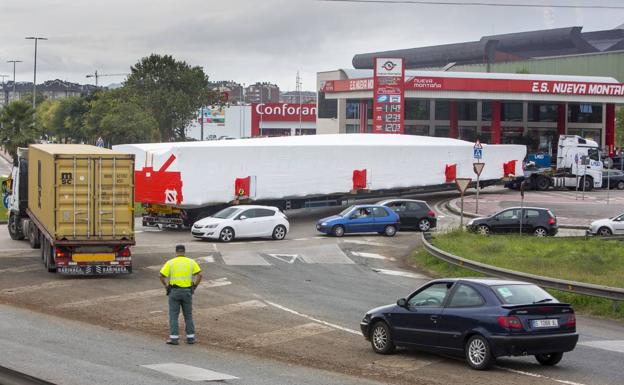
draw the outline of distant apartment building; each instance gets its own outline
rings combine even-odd
[[[37,94],[43,96],[44,99],[58,99],[75,96],[79,96],[93,91],[97,88],[92,85],[82,85],[77,83],[73,83],[57,79],[47,81],[37,85]],[[13,82],[10,81],[2,86],[0,93],[0,105],[3,106],[15,100],[22,100],[27,97],[31,97],[33,89],[33,82],[16,82],[14,87]]]
[[[242,85],[236,82],[229,80],[221,81],[209,82],[209,88],[221,92],[225,97],[227,103],[234,104],[239,104],[243,99],[243,95],[244,91]]]
[[[278,86],[274,84],[267,82],[258,82],[247,87],[245,93],[245,101],[248,103],[278,103],[280,99],[280,90]]]
[[[294,91],[289,91],[287,92],[282,92],[280,96],[280,102],[283,103],[296,104],[300,103],[305,104],[309,103],[316,104],[316,92],[310,91],[300,91],[302,92]]]

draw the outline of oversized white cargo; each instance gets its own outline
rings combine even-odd
[[[354,189],[354,171],[365,170],[365,190],[382,190],[441,185],[450,181],[449,174],[455,164],[455,177],[477,178],[473,171],[473,143],[455,139],[407,135],[341,134],[196,142],[144,144],[131,144],[114,146],[114,150],[135,154],[137,167],[136,178],[136,197],[150,197],[146,201],[169,204],[184,208],[190,208],[230,202],[241,192],[255,200],[265,200],[306,197],[348,193]],[[484,145],[482,162],[486,163],[480,180],[500,180],[505,174],[522,175],[522,162],[526,154],[526,147],[521,145]]]

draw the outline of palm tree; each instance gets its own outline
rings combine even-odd
[[[34,142],[39,138],[39,134],[34,125],[34,110],[31,104],[24,101],[13,101],[0,110],[0,143],[15,160],[18,147],[25,147]]]

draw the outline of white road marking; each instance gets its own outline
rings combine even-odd
[[[394,276],[400,276],[409,278],[422,279],[427,279],[427,277],[423,275],[415,273],[404,271],[391,270],[374,268],[372,270],[378,273],[383,274]]]
[[[263,301],[274,307],[292,314],[302,317],[321,324],[335,329],[347,332],[353,334],[357,335],[361,335],[361,332],[343,327],[329,322],[318,319],[302,313],[296,311],[275,303],[268,301]]]
[[[292,239],[292,241],[306,241],[310,239],[311,238],[295,238],[297,239]]]
[[[624,340],[600,340],[596,341],[579,342],[578,345],[581,345],[615,352],[624,353]]]
[[[27,265],[16,267],[1,269],[0,268],[0,273],[19,273],[33,271],[42,270],[43,268],[43,264],[39,263],[40,264],[35,264]]]
[[[312,322],[292,327],[273,331],[265,333],[258,334],[239,340],[241,342],[250,344],[255,347],[268,346],[288,342],[294,340],[334,331],[334,329],[318,323]]]
[[[120,302],[161,296],[165,295],[165,288],[160,288],[158,289],[154,289],[143,291],[111,296],[95,298],[67,303],[58,307],[62,308],[74,308],[97,305],[116,302]],[[220,279],[211,280],[203,282],[196,290],[196,294],[209,288],[224,286],[232,284],[227,278],[218,278]]]
[[[64,280],[62,281],[57,281],[42,283],[44,284],[26,286],[9,288],[1,290],[0,294],[9,295],[23,294],[26,293],[40,290],[47,289],[57,288],[71,286],[76,281],[72,280]]]
[[[242,266],[268,266],[272,265],[255,252],[234,252],[230,253],[221,255],[223,260],[227,265]]]
[[[327,245],[310,247],[301,249],[301,257],[306,263],[315,264],[355,264],[352,260],[348,258],[338,245],[334,244],[332,245]]]
[[[523,371],[508,368],[499,366],[495,366],[496,368],[513,373],[527,376],[537,378],[551,380],[560,383],[568,385],[584,385],[584,384],[576,382],[558,379],[539,374]]]
[[[264,302],[257,300],[244,301],[246,302],[235,303],[209,308],[195,309],[195,313],[198,315],[204,315],[210,317],[214,317],[236,312],[247,310],[264,308],[268,306]]]
[[[341,242],[348,243],[352,243],[365,245],[369,246],[386,247],[405,248],[410,246],[403,245],[387,244],[379,242],[351,239],[346,239]]]
[[[376,259],[386,260],[387,258],[379,254],[362,252],[358,252],[352,251],[351,253],[352,255],[365,258]]]
[[[286,263],[292,264],[300,257],[296,254],[266,254],[269,256],[279,260]]]
[[[192,381],[223,381],[227,380],[238,379],[237,377],[222,373],[217,372],[210,370],[192,366],[176,363],[162,363],[162,364],[140,365],[143,367],[150,369],[175,377],[181,378]]]

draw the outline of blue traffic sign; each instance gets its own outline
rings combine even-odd
[[[482,148],[474,148],[473,151],[473,158],[478,159],[482,159],[483,155]]]

